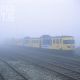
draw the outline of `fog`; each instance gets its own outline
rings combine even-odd
[[[9,39],[12,38],[22,38],[26,36],[37,37],[38,37],[44,34],[48,34],[52,36],[58,36],[67,35],[74,36],[76,40],[77,44],[80,44],[80,38],[79,40],[80,32],[79,34],[80,30],[80,1],[78,0],[13,0],[15,1],[11,0],[0,0],[0,33],[1,41],[2,41],[9,38]]]

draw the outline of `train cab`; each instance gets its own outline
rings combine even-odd
[[[52,45],[51,49],[62,50],[74,50],[75,46],[75,41],[73,37],[71,36],[59,36],[57,37],[53,37],[52,40]]]
[[[63,36],[62,39],[62,49],[65,50],[74,50],[75,48],[75,41],[73,36]]]

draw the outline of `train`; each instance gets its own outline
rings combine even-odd
[[[23,39],[18,41],[17,44],[18,45],[23,45],[27,47],[40,48],[50,49],[59,50],[68,50],[66,51],[72,50],[72,52],[75,48],[75,40],[73,36],[55,36],[53,37],[49,35],[42,35],[42,36],[37,38],[27,37]]]

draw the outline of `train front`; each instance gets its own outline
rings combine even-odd
[[[65,50],[70,51],[74,51],[75,49],[75,42],[74,37],[70,36],[66,36],[62,37],[62,49]]]

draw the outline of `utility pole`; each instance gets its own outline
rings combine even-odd
[[[0,1],[0,22],[4,24],[7,23],[14,23],[15,21],[15,2],[12,1],[14,0],[4,0]]]

